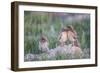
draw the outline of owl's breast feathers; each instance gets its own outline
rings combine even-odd
[[[65,31],[63,31],[60,36],[59,40],[62,42],[68,41],[67,40],[67,32]]]

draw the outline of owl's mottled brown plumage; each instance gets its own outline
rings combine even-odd
[[[73,27],[71,26],[69,26],[67,27],[68,31],[68,37],[69,41],[74,42],[75,40],[76,38],[77,40],[77,34]]]
[[[62,28],[62,30],[59,36],[59,41],[61,45],[64,45],[67,40],[69,40],[72,44],[75,40],[76,38],[77,40],[77,34],[73,27],[72,26],[69,26]]]
[[[59,36],[59,41],[62,46],[63,46],[68,39],[67,33],[68,34],[67,32],[69,31],[65,28],[62,28],[62,30]]]

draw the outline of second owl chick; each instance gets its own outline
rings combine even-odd
[[[48,40],[46,36],[42,35],[39,41],[39,50],[42,52],[48,52],[49,50],[49,46],[48,48],[49,44]]]

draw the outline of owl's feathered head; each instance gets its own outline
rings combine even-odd
[[[68,26],[67,25],[67,29],[71,31],[75,30],[74,29],[72,25]]]
[[[62,32],[67,32],[69,30],[65,27],[63,27],[62,30]]]
[[[42,35],[40,39],[41,42],[46,42],[47,41],[47,37],[43,35]]]

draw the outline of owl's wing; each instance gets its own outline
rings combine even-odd
[[[75,39],[77,39],[77,34],[75,30],[73,30],[72,33],[72,37]]]

